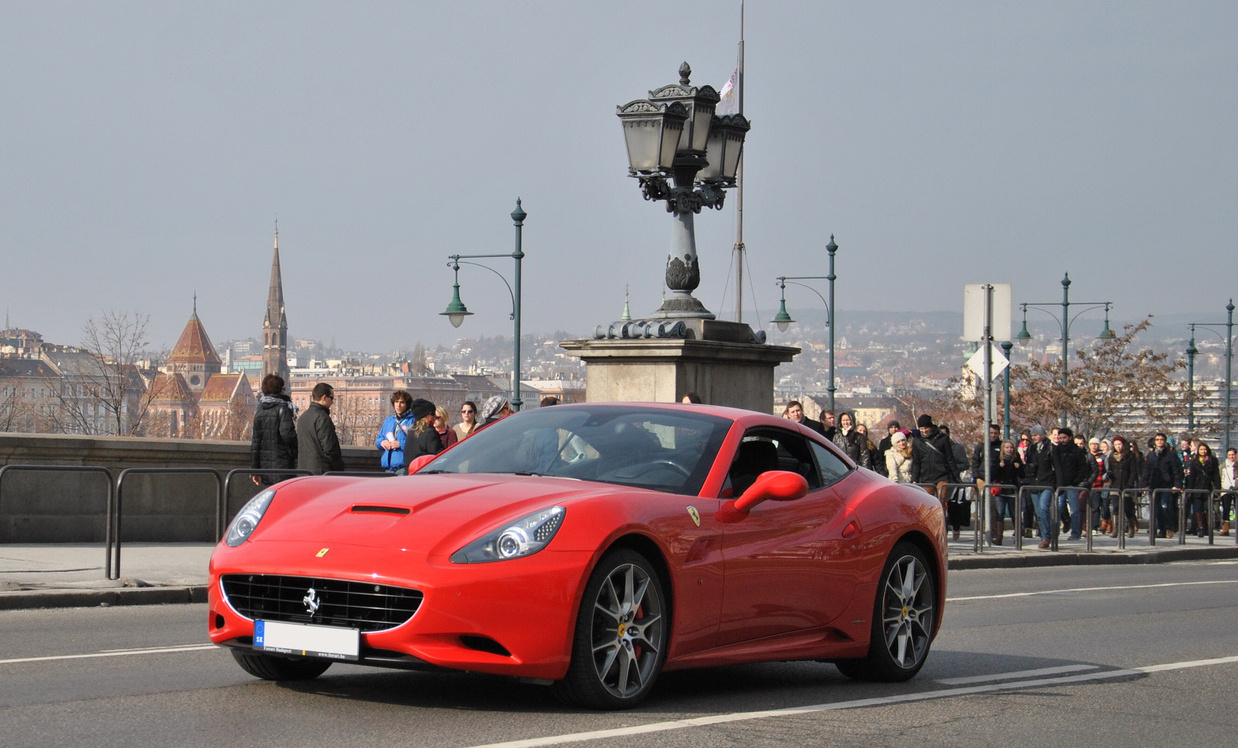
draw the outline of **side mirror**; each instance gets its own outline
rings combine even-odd
[[[408,474],[414,474],[427,464],[435,459],[438,455],[422,455],[413,460],[408,467]]]
[[[723,523],[737,522],[748,516],[752,508],[766,501],[791,501],[804,497],[809,489],[805,477],[793,472],[774,470],[762,473],[744,493],[733,501],[727,502],[715,515],[716,520]]]

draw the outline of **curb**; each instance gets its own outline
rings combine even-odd
[[[1190,547],[1171,549],[1157,549],[1141,552],[1059,552],[1040,551],[1033,554],[1022,553],[1005,555],[993,553],[950,558],[947,563],[950,570],[1035,568],[1061,566],[1113,565],[1142,565],[1186,561],[1238,559],[1238,547]]]
[[[144,587],[98,590],[85,589],[79,590],[23,591],[0,594],[0,610],[85,607],[100,607],[142,605],[203,603],[207,602],[207,586],[195,586]]]

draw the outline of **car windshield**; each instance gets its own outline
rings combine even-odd
[[[418,473],[504,473],[552,476],[646,488],[680,494],[698,494],[732,421],[727,419],[679,409],[618,405],[572,405],[541,408],[516,414],[484,428],[422,468]]]

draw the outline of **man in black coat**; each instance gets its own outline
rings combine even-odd
[[[1177,497],[1173,492],[1163,491],[1158,494],[1156,489],[1182,489],[1184,482],[1183,465],[1178,455],[1167,443],[1167,436],[1163,433],[1159,432],[1154,435],[1153,446],[1144,458],[1143,485],[1149,489],[1149,494],[1155,507],[1155,528],[1157,537],[1172,537],[1177,530]]]
[[[930,415],[922,414],[917,421],[920,436],[913,441],[912,454],[911,481],[915,483],[936,484],[955,481],[961,469],[956,465],[953,454],[953,446],[951,440],[934,425]],[[940,492],[936,493],[941,498]]]
[[[1023,483],[1030,486],[1043,486],[1049,484],[1040,482],[1051,480],[1051,474],[1046,476],[1041,467],[1048,459],[1052,445],[1043,426],[1036,424],[1030,430],[1031,442],[1026,450]],[[1042,501],[1047,509],[1051,491],[1043,491],[1026,494],[1024,512],[1025,537],[1030,537],[1033,518],[1040,520],[1039,507]],[[1039,533],[1042,538],[1048,538],[1047,529],[1048,516],[1046,511]],[[1048,548],[1049,544],[1042,540],[1041,548]]]
[[[1058,429],[1058,441],[1051,453],[1056,486],[1069,486],[1084,489],[1090,488],[1097,473],[1097,465],[1084,449],[1075,443],[1073,431],[1065,426]],[[1083,506],[1080,500],[1084,493],[1081,489],[1062,492],[1059,504],[1059,513],[1063,512],[1061,506],[1068,506],[1071,513],[1071,529],[1070,540],[1081,540]]]
[[[795,399],[788,402],[783,414],[783,417],[807,427],[812,430],[829,438],[832,439],[832,433],[827,434],[822,422],[808,418],[804,413],[801,403]]]
[[[298,467],[314,474],[322,474],[329,471],[342,471],[344,467],[341,450],[335,428],[330,416],[330,407],[334,401],[333,388],[328,383],[319,382],[314,386],[311,396],[314,400],[297,421],[298,443]]]

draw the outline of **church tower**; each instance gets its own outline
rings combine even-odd
[[[211,377],[220,373],[222,364],[196,312],[196,292],[194,298],[193,312],[180,337],[167,358],[166,372],[173,375],[179,374],[183,377],[191,392],[196,395],[202,392]]]
[[[274,243],[274,248],[267,307],[263,327],[263,376],[273,373],[283,378],[287,386],[287,391],[291,391],[290,375],[287,360],[287,322],[285,314],[278,244],[278,227],[276,224]]]

